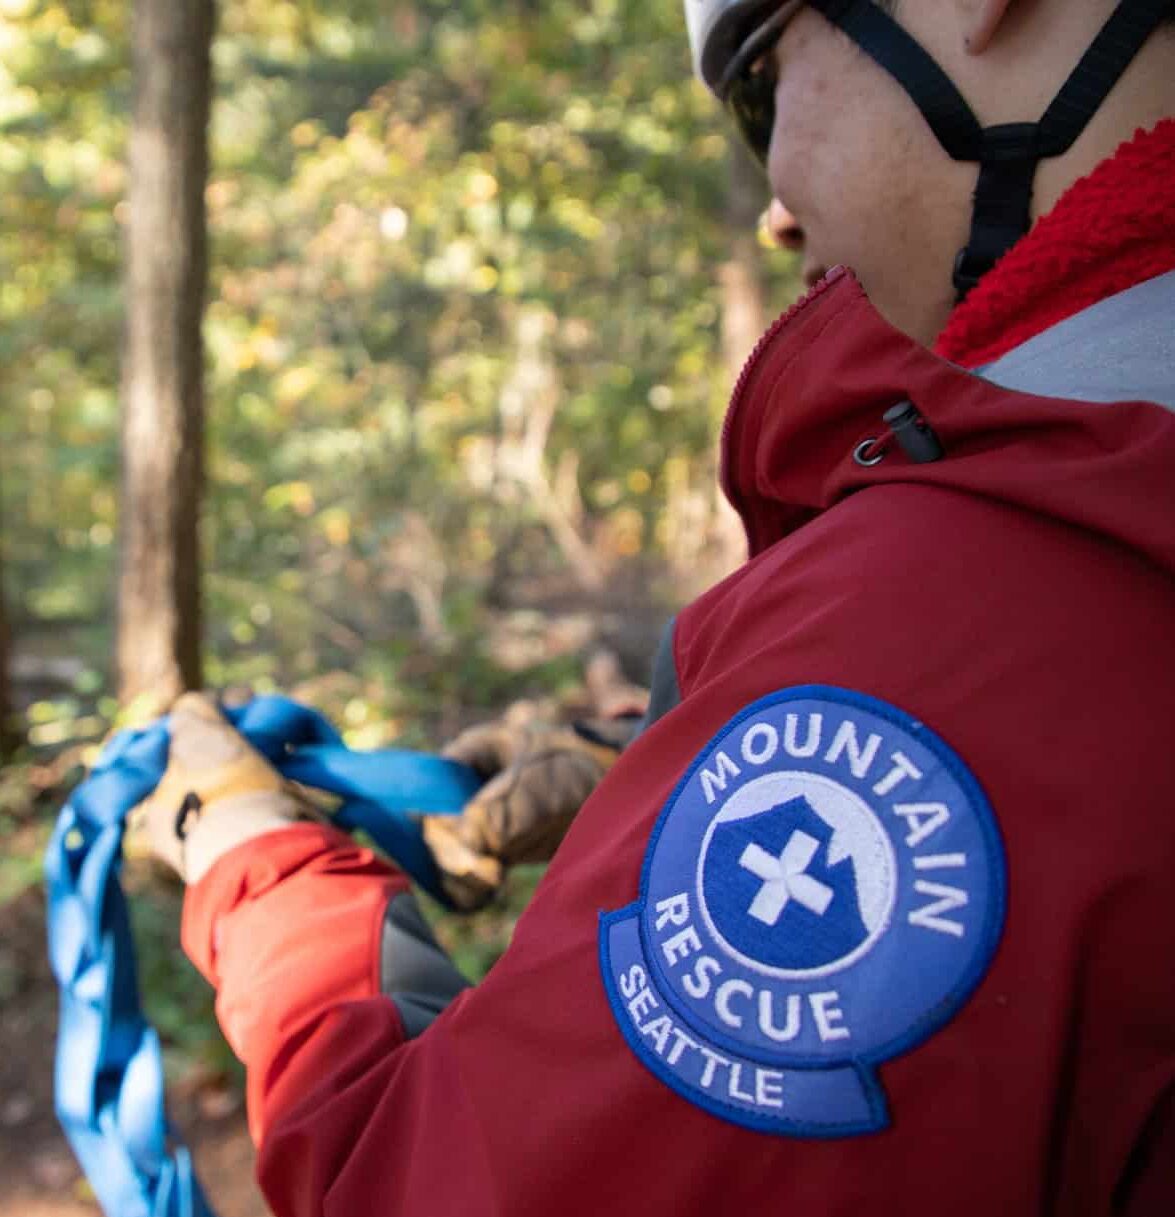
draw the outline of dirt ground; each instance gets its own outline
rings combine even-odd
[[[45,952],[44,897],[40,887],[33,887],[0,909],[0,969],[5,977],[0,1008],[0,1217],[100,1217],[101,1212],[85,1183],[52,1111],[53,1056],[56,1021],[55,992]],[[265,1217],[268,1211],[253,1180],[253,1152],[238,1095],[193,1085],[169,1096],[169,1111],[195,1155],[199,1177],[219,1217]]]
[[[57,1017],[55,990],[45,952],[45,897],[37,885],[0,909],[0,1213],[0,1217],[94,1217],[102,1213],[85,1183],[52,1110],[52,1075]],[[253,1152],[239,1098],[225,1091],[194,1084],[169,1094],[169,1112],[195,1154],[197,1171],[218,1217],[265,1217],[268,1212],[253,1180]]]

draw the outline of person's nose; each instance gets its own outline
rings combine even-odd
[[[798,221],[779,199],[773,199],[768,208],[765,219],[766,230],[771,240],[783,248],[794,251],[803,248],[804,232]]]

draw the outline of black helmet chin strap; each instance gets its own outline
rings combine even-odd
[[[1062,154],[1070,148],[1157,25],[1175,10],[1175,0],[1122,0],[1038,123],[1005,124],[982,128],[966,100],[926,50],[871,0],[809,0],[812,6],[843,31],[901,84],[923,115],[948,155],[958,161],[977,161],[980,165],[969,242],[957,255],[952,281],[961,300],[993,265],[1031,227],[1031,202],[1035,175],[1040,160]]]

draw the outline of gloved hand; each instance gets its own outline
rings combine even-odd
[[[459,815],[423,817],[423,835],[438,866],[445,892],[459,909],[469,911],[484,905],[500,888],[509,865],[550,860],[576,814],[635,732],[636,718],[590,721],[565,727],[531,721],[525,706],[519,706],[497,721],[464,731],[445,750],[445,755],[472,766],[487,782]]]
[[[188,693],[177,699],[170,713],[170,739],[168,767],[154,793],[131,812],[130,831],[145,834],[152,852],[176,871],[185,882],[196,883],[223,854],[252,837],[288,826],[311,813],[310,805],[289,786],[275,769],[228,723],[208,694]]]

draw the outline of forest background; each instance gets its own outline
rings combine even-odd
[[[209,278],[201,348],[204,482],[170,487],[199,517],[202,577],[192,580],[206,685],[288,691],[331,715],[354,747],[433,746],[522,696],[569,714],[584,704],[583,660],[602,643],[641,681],[664,619],[740,557],[740,539],[715,485],[715,443],[729,387],[764,323],[796,295],[795,261],[755,235],[766,191],[691,73],[679,0],[223,0],[216,15],[206,204]],[[135,306],[123,259],[133,218],[128,190],[133,25],[157,0],[0,0],[0,708],[6,753],[0,792],[0,1217],[96,1212],[53,1121],[50,1094],[54,996],[45,958],[40,860],[56,810],[106,734],[143,700],[127,641],[152,628],[117,590],[128,575],[120,420],[126,407],[126,319]],[[211,1019],[211,995],[177,950],[178,890],[139,858],[128,865],[147,1010],[165,1038],[173,1114],[196,1144],[200,1170],[222,1217],[265,1212],[251,1184],[238,1072]],[[466,920],[438,917],[438,932],[473,980],[493,965],[538,875],[527,870],[492,909]]]

